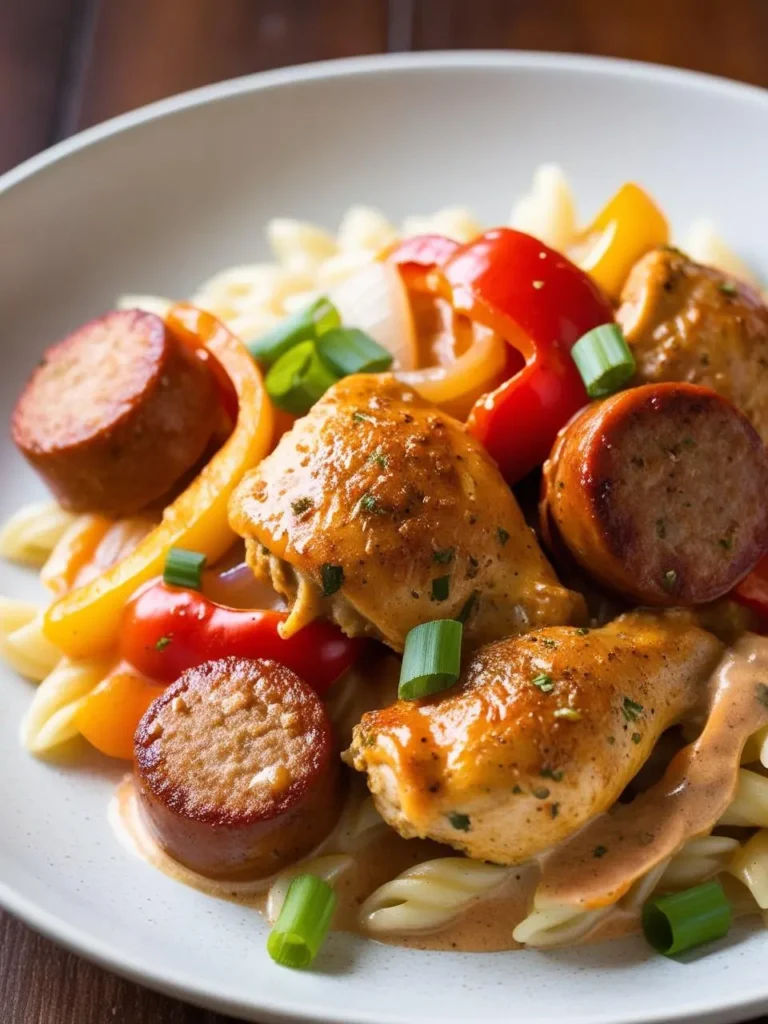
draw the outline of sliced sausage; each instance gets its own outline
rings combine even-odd
[[[134,773],[143,817],[158,844],[175,859],[195,871],[211,877],[236,878],[268,876],[309,852],[327,835],[337,820],[342,797],[331,726],[325,707],[314,691],[289,669],[275,662],[229,657],[188,670],[152,704],[137,728],[134,746]]]
[[[768,306],[752,288],[713,268],[699,265],[678,250],[665,248],[649,253],[635,265],[625,285],[617,316],[636,358],[640,383],[684,381],[709,387],[731,401],[746,415],[768,445]]]
[[[768,452],[747,418],[712,390],[687,384],[658,384],[631,389],[588,407],[562,432],[545,467],[542,527],[563,542],[578,562],[602,583],[640,602],[657,605],[697,604],[717,599],[743,578],[768,549]]]
[[[154,315],[137,310],[114,311],[87,324],[47,351],[18,401],[12,417],[12,438],[64,507],[75,512],[93,512],[115,517],[133,514],[161,496],[201,457],[219,420],[215,384],[210,369]]]

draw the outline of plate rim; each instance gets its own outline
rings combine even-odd
[[[14,188],[56,166],[62,160],[140,125],[241,95],[308,82],[359,76],[394,75],[403,71],[533,69],[620,77],[724,96],[768,109],[768,89],[697,71],[620,58],[541,51],[499,50],[444,51],[379,54],[320,61],[263,71],[207,85],[156,101],[87,128],[35,155],[0,176],[0,200]],[[262,994],[259,1004],[232,999],[183,971],[158,971],[111,943],[93,939],[86,929],[73,925],[58,913],[47,910],[0,879],[0,906],[48,939],[107,970],[159,992],[221,1012],[239,1014],[256,1012],[268,1022],[329,1021],[319,1007],[266,1003]],[[762,992],[753,992],[717,1006],[688,1003],[672,1016],[661,1011],[654,1014],[624,1013],[621,1024],[650,1024],[667,1020],[728,1021],[768,1010],[768,981]],[[337,1012],[333,1019],[341,1024],[403,1024],[402,1015]],[[591,1014],[572,1018],[575,1024],[582,1021],[593,1023],[604,1018]],[[542,1015],[536,1021],[556,1020]]]

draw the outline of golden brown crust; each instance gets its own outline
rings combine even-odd
[[[438,697],[414,702],[399,701],[393,707],[364,714],[346,758],[367,775],[381,814],[405,836],[426,836],[452,845],[473,857],[515,864],[560,842],[613,803],[649,755],[661,733],[696,707],[706,694],[705,683],[723,648],[715,638],[692,625],[688,613],[630,613],[597,630],[555,627],[481,647],[469,661],[458,685]]]
[[[768,445],[768,309],[759,295],[748,286],[713,268],[698,265],[676,249],[664,248],[649,253],[635,265],[625,285],[617,318],[624,330],[637,361],[639,382],[687,381],[711,388],[729,400],[745,413],[764,441]]]
[[[251,561],[260,573],[268,573],[292,601],[303,578],[315,588],[305,601],[352,632],[368,631],[400,650],[411,627],[434,618],[457,617],[467,609],[466,638],[474,644],[544,624],[572,621],[582,612],[580,599],[560,586],[494,463],[460,423],[425,402],[412,389],[387,375],[363,375],[344,378],[282,439],[276,450],[245,478],[233,496],[229,514],[233,528],[248,540]],[[335,566],[342,582],[339,590],[322,601],[323,566]]]
[[[733,589],[768,549],[768,452],[747,418],[710,389],[671,383],[634,388],[588,407],[561,434],[545,467],[542,520],[551,540],[554,531],[584,569],[603,584],[643,604],[664,605],[697,604],[712,601]]]
[[[12,439],[64,507],[76,512],[93,512],[115,517],[133,514],[168,492],[176,481],[199,460],[209,441],[219,417],[214,381],[208,367],[167,330],[161,318],[136,310],[115,311],[88,323],[48,351],[19,398],[12,419]]]
[[[274,662],[231,657],[187,671],[153,703],[139,725],[135,740],[135,776],[143,814],[160,845],[179,861],[204,874],[224,876],[269,874],[311,850],[331,829],[338,815],[340,795],[337,762],[330,723],[324,706],[316,694],[289,669]]]

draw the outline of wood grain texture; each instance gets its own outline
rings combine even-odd
[[[93,57],[86,79],[80,121],[82,127],[165,96],[216,81],[278,66],[387,50],[387,0],[170,0],[102,0],[95,36]]]
[[[390,50],[487,47],[556,50],[609,55],[679,65],[768,86],[768,0],[235,0],[0,0],[0,172],[74,130],[153,100],[217,80],[292,63]],[[91,965],[41,937],[0,912],[0,1024],[231,1024],[231,1019],[156,994]]]
[[[96,967],[56,946],[5,914],[0,914],[0,1023],[5,1024],[233,1024],[232,1018],[203,1010],[157,994]]]
[[[550,50],[614,56],[691,68],[760,85],[768,85],[768,2],[760,0],[579,0],[414,0],[413,49],[508,48]]]
[[[0,0],[0,172],[31,156],[48,145],[51,140],[51,130],[56,118],[60,79],[64,73],[70,33],[76,8],[76,0],[60,0],[54,4],[49,0]]]

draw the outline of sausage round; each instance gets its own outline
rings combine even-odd
[[[114,517],[133,514],[168,492],[176,481],[198,461],[208,444],[219,418],[214,379],[208,366],[169,331],[161,318],[138,310],[114,311],[90,322],[47,351],[19,399],[12,417],[12,435],[16,444],[64,507],[75,512],[95,512]]]
[[[289,669],[275,662],[229,657],[188,670],[152,704],[139,724],[134,741],[134,776],[144,819],[157,843],[176,860],[202,875],[224,878],[257,878],[267,876],[305,855],[327,835],[337,821],[342,797],[336,753],[327,711],[315,692]]]
[[[768,451],[747,418],[726,400],[707,388],[679,382],[636,387],[588,407],[563,430],[543,471],[542,528],[557,542],[561,540],[580,564],[605,585],[640,602],[655,605],[689,605],[712,601],[732,589],[768,550]]]

